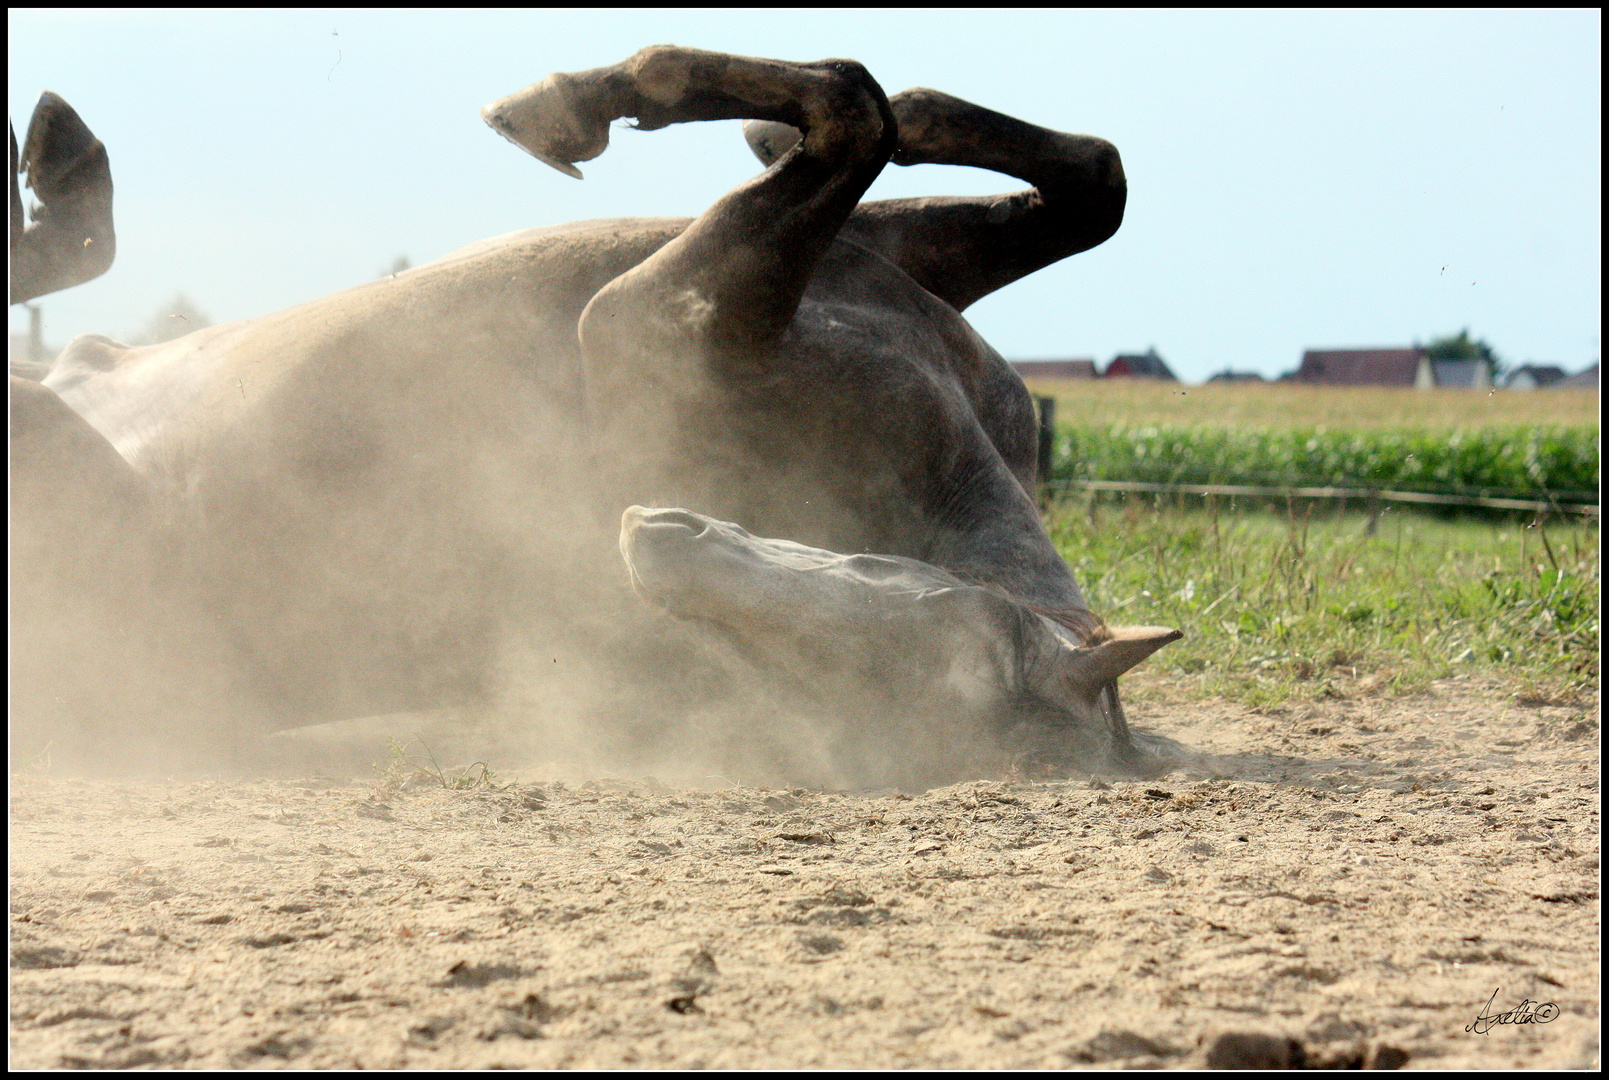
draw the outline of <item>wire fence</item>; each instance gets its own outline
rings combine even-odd
[[[1054,480],[1044,485],[1052,494],[1075,490],[1283,499],[1290,498],[1363,502],[1369,504],[1391,502],[1543,513],[1574,514],[1597,517],[1600,512],[1599,505],[1553,501],[1544,501],[1355,488],[1154,483],[1138,481]]]

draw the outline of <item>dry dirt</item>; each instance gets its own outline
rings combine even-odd
[[[1293,1063],[1455,1068],[1597,1068],[1599,1056],[1599,762],[1597,702],[1547,706],[1513,701],[1493,687],[1444,682],[1427,698],[1334,701],[1263,713],[1211,702],[1134,707],[1154,727],[1205,751],[1201,765],[1156,781],[977,781],[917,794],[752,789],[725,780],[565,775],[557,765],[496,761],[497,786],[460,791],[336,765],[262,766],[255,775],[137,782],[79,779],[36,765],[14,773],[11,788],[11,1067],[299,1068],[646,1067],[660,1068],[1167,1067]],[[1501,1013],[1548,1023],[1491,1024]]]

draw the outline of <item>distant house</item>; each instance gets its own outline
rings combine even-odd
[[[1590,367],[1574,375],[1569,376],[1553,384],[1553,388],[1566,389],[1597,389],[1599,385],[1599,362],[1594,362]]]
[[[1301,365],[1291,377],[1291,381],[1328,385],[1361,386],[1413,387],[1421,374],[1421,366],[1429,363],[1422,348],[1393,348],[1308,350],[1304,352]]]
[[[1227,368],[1223,371],[1215,374],[1208,378],[1207,383],[1263,382],[1267,381],[1263,375],[1257,372],[1238,372]]]
[[[1460,388],[1482,390],[1491,388],[1490,369],[1483,360],[1431,361],[1427,359],[1421,366],[1415,382],[1416,388]]]
[[[1010,365],[1022,378],[1093,379],[1097,377],[1096,365],[1094,359],[1043,359],[1009,361]]]
[[[1103,373],[1102,378],[1146,378],[1170,381],[1178,381],[1176,377],[1152,347],[1146,354],[1120,355],[1114,358]]]
[[[1556,366],[1527,364],[1519,367],[1510,372],[1505,383],[1507,389],[1527,390],[1550,386],[1564,380],[1567,375],[1562,368]]]

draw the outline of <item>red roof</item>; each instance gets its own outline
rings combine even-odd
[[[1301,365],[1293,377],[1295,381],[1335,385],[1414,386],[1421,358],[1425,355],[1422,348],[1397,348],[1306,350]]]
[[[1175,376],[1153,348],[1146,354],[1127,354],[1115,356],[1101,377],[1105,378],[1128,377],[1151,378],[1173,381],[1177,381]]]

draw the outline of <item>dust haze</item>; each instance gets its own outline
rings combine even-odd
[[[112,765],[205,756],[289,729],[445,709],[521,756],[572,755],[623,769],[719,770],[805,783],[934,785],[1010,764],[988,744],[1009,729],[1004,748],[1071,761],[1144,773],[1163,766],[1164,744],[1129,738],[1115,679],[1178,634],[1113,635],[1098,623],[1044,530],[1033,500],[1033,408],[1022,383],[960,316],[966,305],[1031,271],[1104,241],[1120,225],[1127,187],[1117,149],[1101,138],[1050,131],[925,87],[888,95],[859,63],[809,65],[655,45],[609,67],[553,75],[487,106],[481,116],[497,132],[563,173],[605,151],[616,118],[644,126],[788,115],[809,135],[789,147],[775,124],[747,131],[765,170],[692,220],[614,219],[522,231],[280,313],[139,347],[88,334],[72,341],[39,385],[13,389],[14,573],[28,579],[13,599],[13,752]],[[24,282],[23,299],[95,276],[110,256],[112,186],[106,150],[67,103],[46,94],[26,138],[29,184],[54,207],[12,239],[53,271]],[[726,526],[820,550],[802,574],[778,551],[696,543],[679,549],[711,581],[742,577],[714,607],[690,614],[667,595],[631,596],[616,540],[627,507],[686,508],[714,523],[688,533],[718,538]],[[1008,196],[859,203],[889,160],[988,167],[1041,185]]]
[[[517,357],[552,369],[532,378],[469,342],[420,338],[373,327],[316,355],[311,389],[253,363],[213,409],[223,411],[267,395],[269,417],[296,416],[278,430],[193,420],[196,432],[156,450],[131,441],[115,448],[141,466],[138,491],[117,461],[60,462],[47,443],[12,442],[11,762],[114,775],[209,772],[368,770],[391,759],[393,740],[450,768],[480,761],[500,776],[539,770],[837,787],[954,780],[1005,764],[986,754],[986,730],[917,700],[903,716],[884,701],[852,702],[843,686],[826,702],[802,679],[780,680],[714,624],[681,619],[632,592],[619,545],[620,513],[628,502],[699,507],[709,488],[682,483],[642,460],[644,449],[666,444],[639,413],[624,445],[587,434],[575,352]],[[611,499],[598,480],[628,471],[658,480]],[[510,400],[510,374],[540,389]],[[239,326],[203,330],[200,357],[210,334],[235,341]],[[349,291],[358,301],[389,281]],[[484,323],[460,310],[458,326]]]

